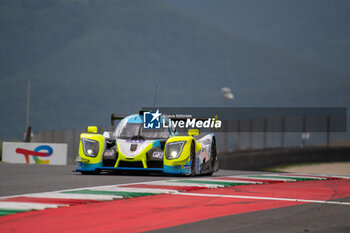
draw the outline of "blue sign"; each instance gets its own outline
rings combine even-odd
[[[160,114],[158,109],[156,112],[144,112],[144,128],[147,129],[157,129],[161,127],[161,123],[160,120],[161,112]]]

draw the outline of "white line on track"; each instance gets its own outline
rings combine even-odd
[[[292,182],[296,180],[291,179],[281,178],[277,178],[263,177],[259,175],[259,177],[243,175],[238,175],[236,176],[227,176],[225,177],[234,178],[238,178],[247,179],[256,180],[269,181],[267,180],[275,181]]]
[[[190,179],[188,180],[195,181],[202,181],[215,182],[230,183],[234,183],[251,184],[259,184],[259,183],[261,184],[262,182],[247,181],[233,180],[218,179],[210,178],[197,178],[195,179]]]
[[[87,194],[67,193],[52,192],[49,192],[45,193],[41,193],[25,195],[23,196],[29,197],[44,198],[48,198],[67,199],[88,200],[105,201],[109,201],[117,199],[121,199],[123,198],[122,196],[108,195],[101,195]]]
[[[100,188],[88,189],[91,190],[108,191],[112,191],[119,192],[117,191],[126,192],[131,192],[148,193],[162,194],[177,193],[177,191],[175,190],[165,189],[147,188],[137,188],[119,187],[102,187],[104,188]]]
[[[174,195],[178,195],[193,196],[210,197],[229,198],[249,199],[266,200],[286,201],[295,202],[315,203],[324,204],[331,204],[346,205],[350,205],[350,202],[342,202],[332,201],[314,200],[300,199],[286,198],[266,197],[250,196],[234,195],[230,195],[210,194],[190,193],[187,192],[185,193],[178,193]]]
[[[300,178],[302,179],[319,180],[327,180],[327,178],[323,177],[309,176],[303,175],[287,174],[275,174],[272,176],[277,177],[287,177],[293,179],[293,178],[300,179]],[[269,176],[268,174],[264,174],[263,176]]]
[[[194,187],[201,187],[214,188],[218,188],[225,187],[224,185],[214,184],[216,185],[212,184],[195,183],[191,183],[183,182],[183,183],[177,180],[170,180],[166,181],[162,181],[152,182],[152,185],[170,186],[177,186]],[[190,182],[190,179],[186,179],[189,180]]]
[[[212,180],[214,181],[223,182],[238,183],[255,184],[263,184],[267,182],[266,180],[256,181],[243,181],[238,179],[240,178],[235,178],[237,179],[230,177],[216,177]],[[220,179],[222,178],[231,178],[229,179]]]
[[[350,176],[334,175],[319,174],[315,174],[301,173],[287,173],[285,174],[298,175],[313,176],[318,177],[316,176],[327,178],[325,177],[333,178],[348,179],[350,179]]]
[[[74,191],[86,189],[91,189],[109,187],[116,187],[128,185],[148,184],[150,184],[154,182],[160,182],[158,181],[147,181],[145,182],[138,182],[132,183],[118,184],[101,186],[83,187],[70,189],[60,190],[58,190],[50,192],[45,192],[31,193],[14,195],[6,196],[2,196],[1,195],[0,200],[10,198],[16,197],[20,197],[32,195],[47,193],[58,193],[70,191]],[[174,179],[170,180],[165,180],[168,181],[179,180],[177,179]],[[106,195],[105,195],[103,196],[108,196]]]
[[[48,208],[55,208],[63,206],[67,206],[69,205],[55,204],[43,204],[35,203],[19,202],[15,202],[7,201],[5,202],[0,202],[0,208],[3,209],[10,209],[29,210],[40,210]]]

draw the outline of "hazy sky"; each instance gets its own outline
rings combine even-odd
[[[219,27],[234,34],[242,36],[246,38],[264,43],[274,47],[279,47],[287,52],[340,72],[350,74],[350,66],[348,65],[350,61],[350,1],[346,0],[310,0],[306,1],[298,0],[294,1],[286,0],[222,0],[218,1],[210,0],[162,0],[171,6],[179,9],[208,23]]]

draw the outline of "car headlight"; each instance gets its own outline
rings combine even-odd
[[[98,155],[99,149],[99,142],[94,140],[88,139],[82,139],[84,152],[86,156],[92,157],[96,157]]]
[[[182,141],[178,142],[171,142],[166,144],[166,155],[165,155],[167,159],[172,160],[170,159],[175,159],[179,157],[181,155],[184,144],[185,146],[186,141]]]

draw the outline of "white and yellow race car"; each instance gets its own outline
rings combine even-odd
[[[125,170],[142,170],[152,172],[160,172],[172,174],[192,175],[203,174],[211,175],[220,169],[217,158],[216,143],[214,134],[199,135],[199,129],[188,129],[187,135],[179,135],[175,127],[165,127],[161,124],[154,128],[147,128],[145,122],[145,111],[141,111],[137,114],[126,116],[119,115],[112,113],[111,120],[113,126],[115,120],[120,120],[114,131],[106,131],[102,134],[97,134],[98,130],[96,126],[89,126],[87,132],[80,135],[80,141],[79,152],[80,160],[79,165],[76,171],[86,174],[98,174],[102,171]],[[159,122],[166,122],[179,120],[172,118],[170,119],[162,115],[157,115]]]

